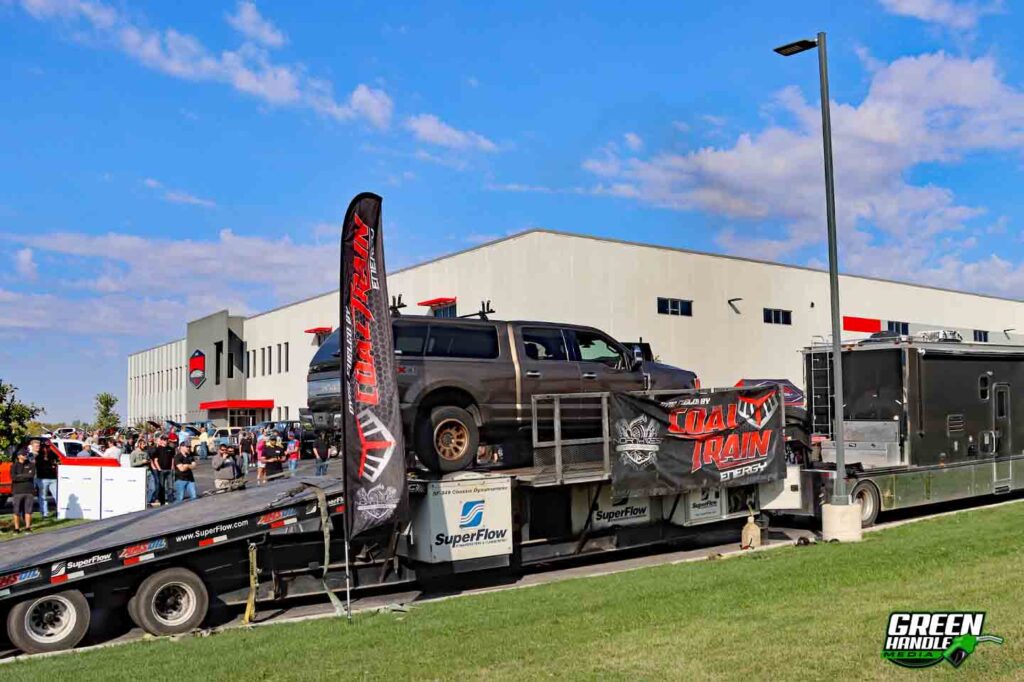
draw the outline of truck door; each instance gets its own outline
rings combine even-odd
[[[993,429],[995,438],[994,449],[994,488],[998,489],[1003,486],[1008,486],[1012,476],[1010,455],[1012,451],[1011,407],[1011,393],[1009,384],[995,384],[993,388]]]
[[[625,348],[606,335],[595,330],[576,329],[569,331],[570,348],[579,362],[582,390],[586,392],[624,392],[641,390],[645,388],[644,374],[640,368],[633,369],[634,361]]]
[[[522,385],[523,413],[526,424],[530,423],[531,398],[536,394],[577,393],[581,391],[579,364],[572,359],[565,330],[555,327],[533,327],[525,326],[520,328],[517,337]],[[579,400],[561,400],[562,422],[578,419]],[[542,422],[550,425],[553,418],[553,402],[545,401],[538,405],[538,415]]]

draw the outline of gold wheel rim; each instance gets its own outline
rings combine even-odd
[[[434,430],[434,442],[435,450],[440,457],[448,461],[455,461],[461,459],[465,454],[469,445],[469,431],[465,424],[457,420],[447,419],[439,423]]]

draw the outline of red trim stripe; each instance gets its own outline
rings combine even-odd
[[[881,319],[864,318],[851,316],[843,316],[843,330],[852,332],[875,333],[881,331]]]
[[[69,576],[65,575],[57,576],[51,578],[51,584],[59,584],[67,581]]]

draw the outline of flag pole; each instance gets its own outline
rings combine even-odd
[[[348,393],[345,373],[348,369],[349,359],[346,354],[344,334],[346,313],[344,296],[345,286],[345,250],[344,245],[346,223],[342,224],[341,233],[339,268],[339,324],[338,328],[339,340],[339,411],[340,423],[339,427],[338,450],[342,465],[343,499],[344,503],[343,526],[345,573],[345,599],[347,621],[352,622],[351,594],[350,537],[351,502],[349,494],[350,490],[348,480],[348,460],[346,448],[346,423],[345,412],[348,407]]]

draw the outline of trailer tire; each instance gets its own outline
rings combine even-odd
[[[68,590],[61,592],[25,599],[14,606],[7,615],[7,634],[12,644],[27,655],[72,649],[81,641],[89,629],[91,613],[88,601],[79,590]]]
[[[880,495],[878,490],[874,483],[867,481],[862,481],[856,485],[851,493],[851,499],[855,501],[860,500],[862,505],[861,516],[862,528],[867,528],[873,526],[877,518],[880,508]]]
[[[162,570],[146,578],[139,587],[134,597],[135,605],[129,609],[135,612],[138,625],[148,633],[158,637],[187,633],[198,627],[206,617],[209,605],[209,595],[205,585],[198,575],[188,569],[176,567]]]
[[[459,471],[469,468],[475,461],[480,442],[479,430],[471,413],[462,408],[453,406],[440,406],[431,410],[429,415],[422,417],[416,429],[416,452],[425,466],[430,470],[441,473],[447,473]]]

